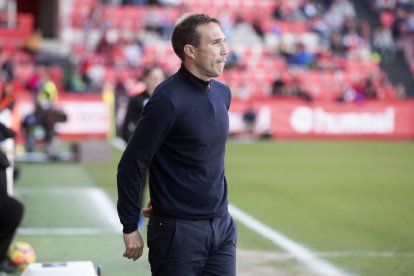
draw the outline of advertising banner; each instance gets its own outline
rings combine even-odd
[[[243,114],[252,109],[256,115],[256,121],[254,129],[254,133],[258,135],[270,134],[273,138],[290,139],[310,139],[314,138],[333,139],[360,138],[407,139],[414,139],[414,101],[409,100],[399,101],[371,101],[360,104],[328,102],[307,103],[299,100],[281,99],[274,99],[270,100],[244,101],[233,100],[230,110],[230,132],[234,135],[239,135],[245,132],[246,123],[243,119]]]

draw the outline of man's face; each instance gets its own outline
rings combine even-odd
[[[226,57],[228,53],[228,50],[225,44],[225,37],[218,24],[214,23],[209,23],[198,26],[198,31],[200,35],[200,43],[199,47],[195,47],[195,55],[194,64],[198,72],[198,77],[204,80],[217,77],[223,73],[224,66],[226,61]]]

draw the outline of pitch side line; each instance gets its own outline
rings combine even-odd
[[[291,240],[285,236],[245,213],[233,205],[229,204],[229,210],[233,217],[255,232],[270,240],[274,243],[287,251],[319,275],[334,276],[346,276],[350,275],[341,270],[329,263],[319,258],[308,249],[305,247]]]
[[[69,188],[16,188],[16,193],[24,195],[40,195],[45,196],[49,195],[58,196],[86,196],[91,203],[99,210],[100,217],[110,225],[108,227],[96,228],[19,228],[18,233],[25,235],[44,235],[48,234],[53,235],[86,235],[110,233],[121,233],[122,229],[113,203],[109,197],[102,189],[94,187],[71,187]]]
[[[55,235],[62,236],[69,235],[67,236],[76,235],[94,235],[111,234],[120,233],[119,231],[111,228],[55,228],[19,228],[17,232],[19,235],[40,236],[46,236]]]
[[[339,251],[335,252],[314,252],[315,255],[323,257],[333,258],[350,257],[377,258],[414,258],[414,252],[403,252],[381,251],[365,251],[367,252],[361,251]]]

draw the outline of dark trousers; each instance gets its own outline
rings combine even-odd
[[[19,201],[15,199],[10,197],[6,201],[1,203],[0,212],[0,262],[6,260],[7,256],[7,251],[11,243],[13,237],[18,226],[20,222],[24,211],[24,207]]]
[[[209,275],[226,276],[232,276],[236,275],[236,253],[237,231],[236,226],[230,215],[227,213],[221,217],[208,220],[190,220],[176,219],[168,217],[161,217],[154,214],[150,217],[148,225],[147,242],[149,250],[149,260],[153,276],[205,276]]]

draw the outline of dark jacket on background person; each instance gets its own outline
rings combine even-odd
[[[130,98],[127,109],[124,122],[122,128],[122,139],[127,143],[130,139],[135,129],[137,123],[141,117],[145,106],[148,101],[150,97],[146,90],[141,93]]]
[[[6,170],[10,165],[8,160],[6,154],[0,151],[0,271],[10,272],[14,272],[14,270],[6,265],[5,262],[7,258],[7,252],[13,238],[22,218],[24,211],[24,207],[22,203],[16,199],[10,196],[7,191],[7,179]]]
[[[145,107],[144,112],[130,141],[119,163],[117,176],[118,192],[119,197],[117,207],[124,233],[130,233],[136,230],[139,213],[139,200],[142,188],[145,171],[149,165],[150,183],[150,195],[154,214],[186,219],[206,219],[218,217],[226,213],[228,204],[227,193],[227,183],[224,174],[224,166],[225,144],[228,136],[229,126],[228,109],[230,105],[231,95],[229,88],[216,80],[206,81],[197,78],[181,65],[180,70],[159,85]]]
[[[0,210],[4,204],[8,201],[9,197],[8,193],[7,192],[7,181],[6,170],[10,165],[10,164],[6,155],[6,154],[1,151],[0,152]]]

